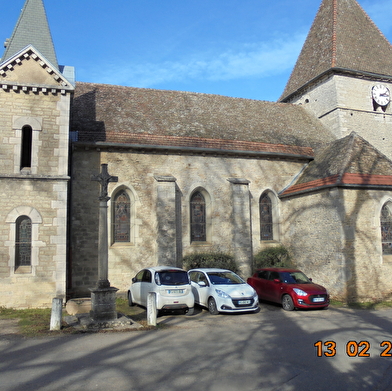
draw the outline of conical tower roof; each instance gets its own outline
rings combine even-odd
[[[11,57],[30,44],[37,49],[50,63],[58,69],[58,63],[51,35],[43,2],[42,0],[26,0],[20,16],[11,37],[6,44],[6,49],[0,62],[3,62]]]
[[[322,75],[326,72],[332,70],[339,72],[347,71],[392,76],[392,46],[361,7],[356,0],[323,0],[290,78],[280,99],[282,101],[308,83]]]

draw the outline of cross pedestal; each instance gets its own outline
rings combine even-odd
[[[93,320],[102,322],[117,319],[116,304],[115,305],[117,288],[111,287],[108,278],[108,226],[107,222],[108,214],[108,208],[107,203],[110,199],[107,192],[109,182],[117,182],[119,178],[109,175],[107,168],[107,164],[101,164],[101,174],[92,176],[90,180],[97,181],[101,184],[101,191],[99,199],[100,203],[99,208],[99,230],[98,253],[98,279],[96,287],[91,289],[91,311],[90,315]]]

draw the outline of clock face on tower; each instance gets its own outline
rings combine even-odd
[[[388,88],[384,85],[380,84],[376,85],[372,88],[372,96],[374,100],[377,104],[381,106],[387,106],[390,100],[390,92]]]

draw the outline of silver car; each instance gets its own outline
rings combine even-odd
[[[183,310],[189,315],[193,314],[194,306],[194,298],[191,287],[189,277],[186,271],[179,268],[167,266],[158,266],[156,267],[146,268],[137,273],[132,279],[132,283],[128,291],[128,301],[130,306],[136,304],[147,307],[147,298],[149,293],[152,292],[156,294],[156,308],[161,311],[170,310]]]
[[[258,296],[255,290],[239,276],[230,270],[209,268],[201,268],[189,270],[189,274],[196,303],[207,308],[211,314],[216,315],[222,312],[227,312],[231,313],[240,312],[255,312],[259,310]]]

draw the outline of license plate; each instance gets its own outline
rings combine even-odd
[[[315,298],[314,297],[313,302],[323,302],[326,300],[323,298]]]
[[[239,303],[237,304],[242,305],[246,305],[251,304],[251,301],[249,300],[242,300],[237,302]]]
[[[182,289],[174,289],[170,290],[167,290],[167,293],[170,294],[180,294],[184,293],[184,290]]]

